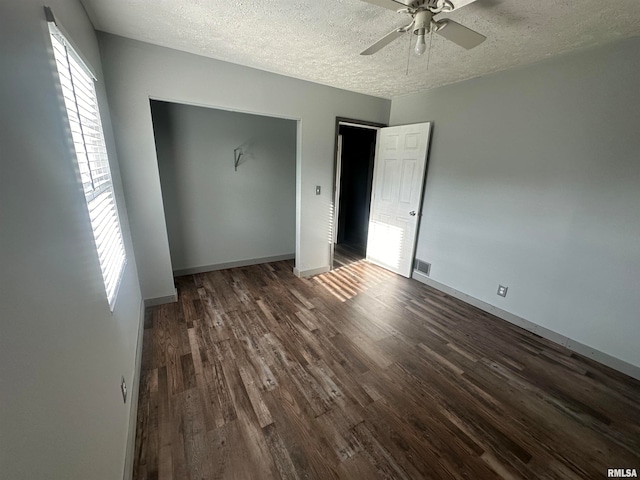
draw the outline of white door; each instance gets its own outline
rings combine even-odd
[[[431,128],[431,122],[380,129],[379,133],[374,170],[373,191],[367,245],[367,260],[406,277],[411,276],[420,210],[427,154]]]

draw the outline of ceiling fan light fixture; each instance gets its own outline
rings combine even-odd
[[[417,55],[421,55],[426,51],[425,30],[426,29],[420,29],[417,33],[417,40],[416,42],[415,51]]]
[[[412,20],[409,25],[395,29],[362,52],[361,55],[369,55],[373,54],[411,30],[418,38],[414,50],[417,55],[422,55],[426,50],[425,34],[434,32],[448,40],[466,49],[471,49],[479,45],[486,40],[485,36],[452,20],[445,18],[434,20],[434,16],[446,11],[453,11],[477,0],[363,0],[363,1],[407,15],[411,16]],[[398,10],[398,5],[406,7]]]

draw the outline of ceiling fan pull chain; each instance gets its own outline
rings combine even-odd
[[[407,61],[406,75],[408,78],[409,72],[409,65],[411,56],[412,44],[412,36],[409,36],[409,41],[408,43],[409,47]]]
[[[429,46],[427,60],[427,65],[426,70],[427,72],[429,67],[431,55],[432,42],[433,36],[433,28],[430,29],[429,40]]]

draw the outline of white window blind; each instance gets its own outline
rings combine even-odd
[[[99,112],[93,76],[70,44],[54,23],[50,22],[49,26],[54,54],[69,122],[70,132],[75,148],[77,162],[87,205],[109,305],[113,309],[120,281],[125,267],[126,259],[109,165]]]

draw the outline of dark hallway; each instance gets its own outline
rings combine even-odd
[[[336,251],[348,249],[350,253],[349,257],[356,257],[363,258],[366,253],[366,246],[373,174],[374,161],[377,130],[369,128],[363,128],[341,125],[339,133],[342,137],[342,145],[340,187],[340,195],[338,215],[338,227]]]

